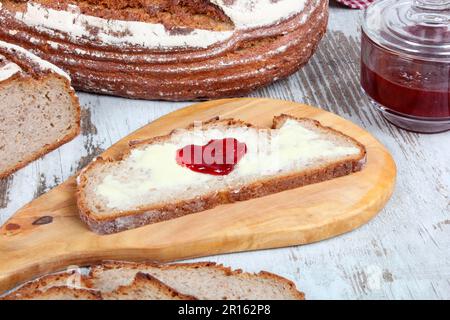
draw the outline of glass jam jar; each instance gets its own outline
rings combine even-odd
[[[404,129],[419,132],[432,133],[450,130],[450,0],[377,0],[365,10],[362,28],[361,59],[361,84],[373,104],[383,115],[390,122]]]

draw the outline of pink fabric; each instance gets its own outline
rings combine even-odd
[[[338,2],[344,5],[354,9],[363,9],[370,5],[375,0],[335,0]]]

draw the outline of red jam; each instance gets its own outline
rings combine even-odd
[[[198,145],[188,145],[178,150],[176,154],[176,160],[179,165],[184,166],[193,171],[205,174],[216,175],[228,175],[247,152],[247,147],[245,143],[240,142],[234,138],[225,138],[223,139],[215,139],[202,146]]]
[[[361,84],[368,95],[376,102],[386,108],[399,113],[416,117],[439,118],[450,118],[450,67],[443,67],[441,63],[436,63],[405,58],[381,49],[376,45],[363,33],[362,44],[361,77]]]

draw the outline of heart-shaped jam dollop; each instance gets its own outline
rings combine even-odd
[[[225,138],[223,139],[216,139],[210,140],[207,144],[202,146],[191,144],[177,150],[176,156],[176,160],[179,165],[184,166],[196,172],[213,175],[227,175],[232,172],[236,165],[247,152],[247,147],[245,143],[240,142],[234,138]]]

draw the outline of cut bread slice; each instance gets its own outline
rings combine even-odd
[[[115,290],[108,292],[103,292],[102,295],[103,299],[108,300],[197,300],[192,296],[182,294],[168,286],[149,274],[145,274],[139,272],[134,274],[134,278],[130,284],[117,287]]]
[[[170,287],[148,274],[138,273],[134,273],[134,277],[127,285],[117,286],[112,291],[102,292],[95,288],[89,288],[93,282],[88,280],[86,277],[74,271],[46,275],[23,285],[9,293],[1,297],[0,300],[98,300],[102,299],[107,300],[194,300],[194,297],[179,293]]]
[[[272,129],[254,127],[250,124],[235,120],[212,120],[201,125],[192,125],[186,129],[178,129],[167,135],[131,144],[130,149],[118,160],[98,158],[84,169],[78,177],[77,201],[81,217],[93,231],[102,234],[113,233],[161,221],[212,208],[217,205],[254,198],[346,175],[361,169],[365,161],[366,152],[364,146],[349,136],[327,127],[314,120],[282,115],[274,118]],[[176,155],[180,149],[192,144],[204,145],[213,139],[234,138],[246,145],[247,151],[229,174],[220,176],[196,172],[177,163]]]
[[[264,196],[273,193],[335,178],[360,170],[365,161],[365,147],[355,140],[333,129],[321,126],[319,122],[309,119],[301,119],[286,115],[274,117],[272,129],[258,128],[241,121],[216,119],[202,124],[176,130],[168,135],[134,143],[120,160],[98,158],[81,172],[78,178],[78,186],[77,199],[81,217],[93,231],[102,234],[113,233],[161,221],[212,208],[218,205]],[[229,174],[220,176],[195,172],[184,166],[178,164],[176,157],[178,150],[192,144],[204,145],[213,139],[234,138],[246,145],[247,151]]]
[[[0,43],[0,178],[3,178],[31,162],[74,138],[80,132],[80,107],[75,92],[71,86],[69,77],[61,70],[20,47],[1,41]]]
[[[23,285],[8,294],[1,296],[0,300],[114,300],[192,300],[196,299],[209,300],[225,299],[230,300],[300,300],[304,299],[304,294],[297,290],[294,283],[282,277],[263,271],[257,274],[247,273],[237,270],[233,271],[229,268],[209,262],[161,265],[150,263],[141,263],[111,261],[92,266],[87,276],[77,272],[67,272],[47,275]]]
[[[26,283],[12,291],[2,297],[2,299],[7,300],[14,300],[21,299],[25,297],[31,297],[35,295],[40,296],[44,292],[53,287],[64,287],[76,289],[85,289],[89,287],[85,280],[84,276],[80,273],[74,270],[67,272],[62,272],[46,275],[41,277],[37,279]]]
[[[148,263],[109,262],[104,264],[92,267],[87,281],[88,287],[105,292],[114,292],[119,288],[126,288],[132,285],[136,275],[140,273],[151,275],[175,290],[189,296],[202,300],[291,300],[304,299],[304,294],[297,290],[294,283],[277,275],[263,271],[257,274],[247,273],[240,270],[233,270],[211,262],[178,264],[160,265]]]

